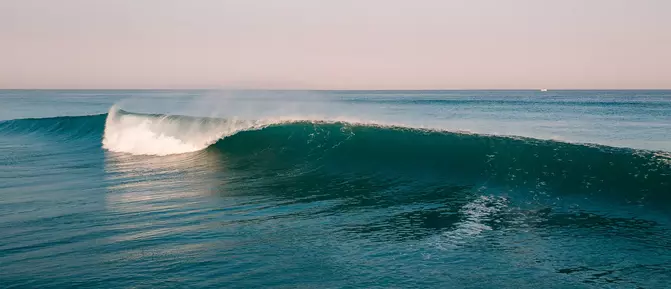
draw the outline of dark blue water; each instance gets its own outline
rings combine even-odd
[[[23,91],[0,91],[0,288],[124,287],[169,287],[206,288],[236,287],[407,288],[666,288],[671,282],[671,91],[78,91]]]

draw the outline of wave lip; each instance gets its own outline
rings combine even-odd
[[[374,123],[361,122],[360,120],[344,119],[325,120],[315,116],[304,117],[290,116],[282,116],[251,120],[242,120],[235,118],[230,119],[157,114],[143,114],[124,111],[115,105],[111,107],[107,114],[102,142],[104,149],[114,152],[127,153],[135,155],[149,155],[162,156],[187,153],[203,150],[224,138],[243,131],[258,130],[269,126],[303,122],[314,123],[342,123],[355,124],[378,127],[386,127],[391,126]]]
[[[264,125],[257,121],[247,121],[162,115],[137,114],[126,112],[114,106],[108,111],[102,143],[104,148],[110,151],[140,155],[154,155],[161,156],[186,153],[202,150],[224,137],[229,136],[243,130],[249,130],[263,127]]]

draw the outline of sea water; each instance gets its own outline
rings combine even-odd
[[[76,287],[124,288],[159,287],[223,288],[277,287],[290,288],[664,288],[671,284],[671,91],[357,91],[57,90],[0,90],[0,288],[53,288]]]

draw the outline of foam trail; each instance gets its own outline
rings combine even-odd
[[[454,248],[458,246],[466,243],[471,239],[486,231],[492,230],[492,228],[483,222],[490,220],[499,212],[507,206],[507,199],[502,197],[488,196],[481,196],[462,207],[461,212],[464,216],[464,220],[456,224],[455,228],[442,234],[441,242],[438,243],[438,247],[442,249]]]
[[[128,153],[138,155],[156,155],[161,156],[186,153],[198,151],[206,148],[221,138],[234,134],[240,131],[259,128],[265,126],[260,122],[217,119],[194,118],[159,115],[147,115],[126,113],[113,106],[109,111],[105,124],[104,134],[102,143],[104,148],[110,151]]]

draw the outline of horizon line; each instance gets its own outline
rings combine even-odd
[[[148,91],[152,90],[175,91],[540,91],[543,89],[547,89],[547,92],[556,91],[664,91],[671,90],[671,88],[560,88],[554,89],[548,88],[437,88],[415,89],[325,89],[293,88],[0,88],[0,91],[91,91]]]

